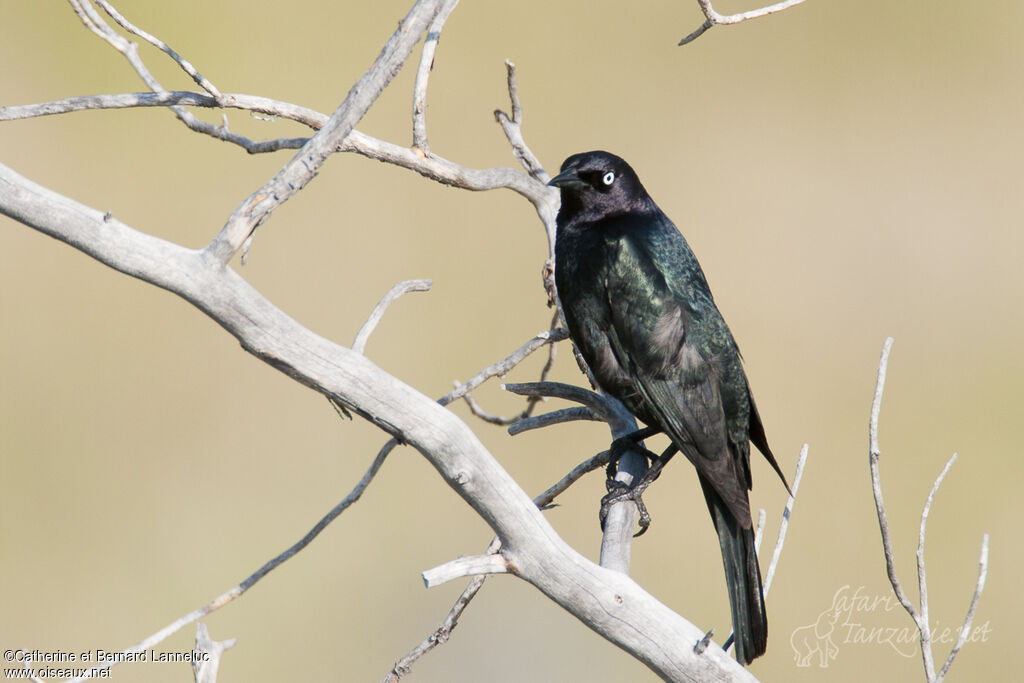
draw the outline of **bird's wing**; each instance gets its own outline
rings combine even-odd
[[[719,315],[706,316],[705,302],[678,297],[678,282],[669,282],[677,276],[659,265],[667,254],[656,255],[657,241],[621,238],[608,263],[607,291],[611,313],[611,329],[607,332],[613,352],[634,379],[636,391],[642,396],[645,411],[665,432],[721,497],[743,527],[751,526],[746,479],[737,469],[737,463],[731,454],[722,394],[722,367],[714,352],[714,337],[728,333]],[[710,332],[693,323],[698,315],[702,324],[714,327]],[[667,262],[675,264],[677,260],[668,257]]]

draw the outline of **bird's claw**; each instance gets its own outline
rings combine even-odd
[[[608,479],[606,485],[609,493],[602,498],[599,516],[601,528],[604,532],[606,519],[613,505],[624,501],[631,500],[635,503],[639,514],[638,523],[640,530],[633,537],[639,537],[646,532],[651,522],[651,518],[641,497],[647,485],[637,486],[630,486],[618,480]]]

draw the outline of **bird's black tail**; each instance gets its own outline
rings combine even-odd
[[[710,484],[700,477],[702,488],[719,538],[729,596],[735,645],[736,660],[746,665],[765,652],[767,643],[767,622],[760,571],[754,544],[754,528],[743,528],[726,506],[724,502]]]

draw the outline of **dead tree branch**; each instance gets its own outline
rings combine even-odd
[[[405,280],[392,287],[377,304],[366,321],[358,332],[353,342],[352,349],[358,353],[364,353],[366,344],[388,308],[403,295],[410,292],[428,292],[432,286],[432,281],[428,279]]]
[[[413,108],[413,147],[425,153],[429,151],[425,114],[426,106],[427,87],[430,73],[433,69],[435,52],[445,23],[457,4],[459,0],[445,0],[430,26],[427,33],[422,50],[414,87]]]
[[[533,350],[565,334],[558,329],[540,334],[503,361],[482,371],[435,402],[375,366],[360,353],[374,325],[369,321],[357,337],[356,349],[347,349],[313,333],[279,310],[228,266],[235,253],[247,250],[254,231],[282,204],[308,184],[331,153],[349,151],[413,170],[433,180],[473,190],[508,188],[531,200],[546,228],[552,250],[557,191],[544,185],[548,176],[521,136],[522,112],[513,64],[506,63],[511,114],[495,114],[525,173],[510,168],[468,169],[433,154],[428,149],[425,116],[426,89],[440,31],[457,0],[418,0],[370,67],[329,118],[302,107],[246,95],[226,95],[167,44],[131,23],[106,0],[68,0],[86,27],[122,53],[152,93],[95,96],[0,110],[0,120],[97,108],[167,106],[190,128],[257,152],[301,148],[277,174],[240,204],[205,249],[191,250],[134,229],[113,217],[44,188],[0,164],[0,213],[68,244],[119,271],[177,294],[204,312],[238,340],[245,350],[392,435],[356,488],[299,541],[235,587],[137,645],[141,650],[231,601],[300,550],[359,496],[397,443],[410,444],[427,458],[451,487],[490,525],[501,542],[497,553],[476,559],[487,569],[502,569],[527,581],[601,635],[626,650],[666,680],[753,680],[747,672],[717,647],[708,647],[698,654],[678,643],[703,643],[704,633],[651,597],[625,575],[636,507],[626,501],[612,510],[607,520],[610,527],[617,508],[623,508],[618,532],[627,540],[609,545],[626,551],[611,560],[602,547],[602,567],[591,563],[562,541],[538,509],[587,471],[600,466],[607,453],[589,459],[532,502],[461,421],[441,406],[463,396],[491,377],[500,375]],[[427,32],[414,90],[413,147],[404,147],[363,135],[354,129]],[[312,136],[254,142],[227,130],[198,120],[185,106],[247,109],[298,120],[318,132]],[[138,47],[103,20],[97,6],[125,31],[148,42],[170,57],[207,94],[169,92],[156,80],[138,55]],[[635,422],[621,405],[608,399],[595,408],[617,436],[636,430]],[[619,467],[621,476],[634,476],[625,457]]]
[[[224,266],[240,248],[245,252],[255,229],[267,219],[275,209],[287,201],[311,181],[327,158],[346,138],[398,72],[440,9],[441,0],[419,0],[404,18],[371,67],[351,88],[345,98],[326,123],[276,175],[242,202],[231,215],[219,234],[206,248],[211,257]]]
[[[381,683],[393,683],[410,672],[412,664],[435,647],[446,642],[462,614],[483,586],[489,574],[482,573],[473,576],[466,588],[456,601],[438,628],[402,658],[395,665],[382,680]],[[540,510],[551,508],[555,498],[586,474],[607,464],[609,457],[608,451],[604,451],[580,464],[568,473],[558,482],[538,496],[533,500]],[[495,538],[483,553],[487,555],[497,553],[501,547],[500,539]]]
[[[952,649],[940,671],[936,673],[932,648],[932,635],[929,617],[929,601],[924,553],[927,520],[933,500],[946,474],[957,458],[955,453],[947,462],[934,483],[923,507],[919,529],[918,547],[916,552],[920,608],[916,607],[907,595],[896,574],[895,565],[895,554],[891,539],[888,520],[882,493],[879,469],[880,450],[878,436],[878,424],[889,356],[894,339],[890,337],[885,340],[880,358],[875,390],[871,408],[869,426],[869,463],[876,510],[880,528],[888,577],[896,597],[913,620],[919,632],[922,656],[926,679],[930,683],[937,683],[943,680],[957,654],[965,643],[970,633],[973,619],[987,578],[989,535],[983,534],[980,553],[978,578],[967,614],[961,626],[957,642]]]
[[[337,504],[300,539],[287,549],[267,562],[247,578],[201,607],[181,617],[136,645],[122,651],[125,655],[144,651],[169,637],[185,626],[213,613],[236,599],[275,569],[304,549],[330,524],[360,498],[381,468],[385,460],[399,443],[398,439],[392,437],[382,447],[366,472],[350,493]],[[553,343],[563,338],[559,329],[546,333],[540,333],[507,357],[483,370],[454,391],[438,399],[438,404],[444,406],[461,397],[463,392],[468,391],[498,374],[500,370],[508,371],[545,343]],[[430,280],[411,280],[397,284],[385,295],[372,312],[357,337],[368,337],[372,329],[363,336],[363,331],[376,326],[387,307],[402,294],[411,291],[428,291]],[[541,497],[545,500],[550,500],[581,476],[582,472],[570,480],[579,467]],[[340,410],[345,410],[343,402],[336,402],[332,396],[328,399]],[[100,669],[110,668],[114,663],[108,662],[96,665]],[[559,489],[548,498],[544,498],[555,489]],[[72,683],[85,679],[73,679]]]
[[[192,663],[195,683],[215,683],[219,667],[220,659],[224,652],[234,646],[238,640],[233,638],[225,641],[214,641],[210,636],[206,625],[201,622],[197,624],[195,640],[195,650],[205,655],[206,659]]]
[[[796,467],[790,494],[788,498],[781,517],[777,539],[764,579],[764,597],[766,598],[771,587],[785,541],[788,525],[802,478],[809,448],[808,444],[804,444],[801,449]]]
[[[681,40],[677,45],[681,46],[690,43],[698,38],[715,25],[727,25],[739,23],[747,20],[767,16],[785,10],[801,3],[805,0],[785,0],[769,6],[731,15],[722,15],[714,9],[710,0],[697,0],[702,12],[705,17],[705,22],[699,27]]]
[[[437,403],[379,368],[360,354],[329,341],[298,324],[207,251],[189,249],[137,231],[108,214],[78,203],[39,185],[0,164],[0,213],[79,249],[115,269],[179,295],[207,314],[238,340],[247,351],[301,383],[334,399],[424,455],[453,489],[484,519],[502,541],[501,552],[516,575],[526,580],[589,627],[632,654],[666,680],[753,680],[748,673],[719,648],[710,648],[698,656],[689,647],[664,647],[669,643],[697,643],[704,633],[648,594],[624,574],[595,565],[565,543],[526,494],[488,452],[465,423]],[[547,570],[554,565],[561,568],[557,573]]]

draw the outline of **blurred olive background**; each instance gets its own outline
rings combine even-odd
[[[1015,450],[1021,419],[1024,282],[1021,277],[1024,132],[1024,4],[999,0],[976,12],[966,3],[813,0],[782,14],[710,32],[688,47],[675,45],[703,19],[694,1],[636,2],[462,3],[446,26],[431,81],[428,121],[432,151],[470,167],[516,164],[491,111],[508,107],[503,59],[518,64],[526,140],[551,172],[570,153],[602,147],[625,157],[693,245],[740,345],[774,451],[789,474],[805,441],[811,455],[769,604],[770,651],[751,668],[762,680],[922,681],[920,654],[879,640],[910,639],[912,622],[892,601],[846,608],[832,633],[837,658],[798,668],[790,638],[845,596],[889,597],[868,475],[867,424],[879,350],[887,334],[896,337],[881,420],[882,468],[900,575],[916,602],[914,556],[921,505],[948,456],[960,453],[931,511],[927,551],[932,620],[939,631],[959,625],[973,591],[981,535],[992,534],[990,578],[974,624],[987,630],[959,654],[952,680],[1003,678],[1024,605],[1018,586],[1021,461]],[[324,399],[248,355],[217,325],[174,296],[116,272],[5,217],[0,224],[0,647],[73,651],[126,648],[229,588],[305,533],[360,477],[386,437],[365,423],[340,421]],[[439,396],[550,324],[539,273],[547,255],[543,231],[530,204],[509,191],[474,193],[440,186],[408,171],[349,155],[331,158],[314,182],[260,228],[243,275],[277,305],[318,333],[347,345],[379,297],[399,279],[433,277],[433,292],[406,296],[391,309],[367,347],[372,360],[428,395]],[[465,581],[425,591],[419,571],[484,548],[492,534],[416,451],[394,452],[363,498],[301,553],[234,603],[206,619],[214,639],[240,639],[223,660],[219,681],[375,680],[440,623]],[[0,161],[32,179],[154,235],[197,248],[213,237],[233,208],[293,154],[255,155],[187,130],[166,110],[87,111],[0,125]],[[331,112],[380,50],[410,1],[269,3],[121,0],[121,11],[187,57],[223,91],[259,94]],[[413,681],[649,680],[650,672],[516,579],[496,576],[469,607],[450,642],[415,664]],[[66,3],[6,0],[0,8],[0,104],[145,89],[122,57],[84,28]],[[679,462],[646,495],[654,526],[634,547],[633,576],[654,595],[721,639],[730,631],[719,551],[692,469]],[[531,495],[607,444],[607,429],[589,422],[513,437],[455,407]],[[547,516],[571,544],[596,558],[601,473],[576,485]],[[413,68],[406,67],[358,128],[371,135],[408,145]],[[767,508],[770,549],[785,493],[764,462],[757,460],[752,505]],[[297,126],[228,112],[231,129],[259,139],[306,134]],[[190,681],[186,664],[117,666],[116,681]],[[167,58],[145,45],[140,52],[166,88],[194,87]],[[522,406],[492,383],[477,393],[486,410],[509,415]],[[562,344],[554,378],[583,384],[567,345]],[[189,626],[156,649],[188,652],[195,631]],[[535,379],[540,357],[516,369],[509,380]],[[952,643],[948,632],[935,653],[941,663]]]

